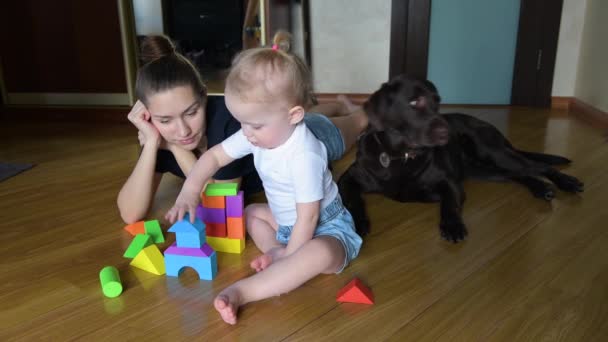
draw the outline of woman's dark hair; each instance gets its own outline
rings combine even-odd
[[[145,37],[141,44],[141,51],[139,57],[141,66],[138,72],[135,88],[136,97],[148,106],[148,96],[153,94],[171,89],[180,86],[190,86],[195,96],[199,96],[200,101],[206,100],[207,90],[196,67],[185,57],[176,51],[175,46],[168,37],[160,35],[158,36],[149,36]]]

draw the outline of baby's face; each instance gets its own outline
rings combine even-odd
[[[233,115],[241,124],[243,132],[252,145],[267,149],[273,149],[285,143],[295,128],[295,123],[290,121],[290,108],[286,105],[282,103],[271,103],[249,102],[244,101],[238,96],[226,91],[225,98],[227,107]]]

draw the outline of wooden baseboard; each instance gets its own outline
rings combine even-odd
[[[343,95],[347,97],[350,101],[357,105],[361,105],[369,98],[371,94],[364,94],[354,93],[348,94],[328,93],[319,93],[315,94],[317,101],[322,104],[323,103],[335,102],[338,95]]]
[[[126,106],[102,107],[41,107],[19,106],[4,106],[0,108],[0,116],[2,120],[13,121],[30,121],[55,122],[105,122],[128,123],[127,117],[130,107]]]
[[[574,98],[570,103],[569,111],[569,115],[575,116],[595,126],[603,128],[608,128],[608,113],[605,112],[578,99]]]
[[[551,98],[551,108],[556,109],[560,109],[569,110],[572,102],[575,99],[572,97],[565,97],[555,96]]]

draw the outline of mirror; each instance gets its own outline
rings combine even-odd
[[[179,52],[191,60],[200,71],[210,93],[223,93],[225,78],[234,57],[240,50],[269,44],[275,31],[280,28],[285,29],[293,34],[292,51],[304,59],[306,57],[303,10],[306,0],[132,0],[135,31],[138,45],[146,35],[164,34],[170,37],[176,45]]]

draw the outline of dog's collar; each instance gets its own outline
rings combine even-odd
[[[392,155],[384,151],[379,154],[379,161],[383,168],[388,168],[393,160],[402,160],[403,163],[407,162],[410,159],[415,159],[417,155],[417,149],[411,149],[400,155]],[[380,146],[383,146],[378,137],[375,133],[373,135],[375,139]]]

